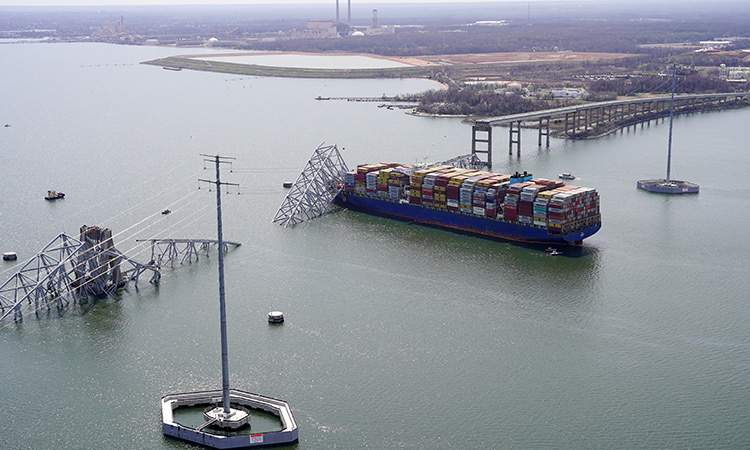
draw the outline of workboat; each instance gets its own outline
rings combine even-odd
[[[61,199],[65,197],[65,193],[59,192],[53,190],[49,190],[44,198],[46,199],[44,200],[54,200]]]
[[[421,168],[393,163],[363,165],[346,173],[344,188],[335,199],[335,203],[343,207],[371,214],[492,238],[532,243],[553,243],[578,245],[601,228],[598,193],[595,189],[576,186],[566,186],[563,182],[534,177],[528,173],[508,175],[444,166]]]
[[[572,180],[576,179],[576,176],[570,173],[565,172],[565,173],[558,174],[558,177],[561,179]]]

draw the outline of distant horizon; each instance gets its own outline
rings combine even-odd
[[[335,4],[335,0],[221,0],[215,3],[208,0],[89,0],[31,0],[27,1],[15,0],[0,0],[0,6],[15,6],[19,7],[28,6],[177,6],[198,5],[211,6],[242,5],[317,4]],[[370,5],[375,4],[397,3],[401,4],[416,3],[510,3],[514,2],[521,3],[549,1],[574,2],[592,2],[601,0],[405,0],[354,0],[353,3]],[[340,5],[346,5],[348,0],[339,0]]]
[[[7,6],[19,7],[34,6],[48,6],[52,7],[67,6],[73,7],[88,6],[118,6],[122,7],[133,6],[230,6],[253,5],[284,5],[335,4],[335,0],[222,0],[215,2],[208,0],[0,0],[0,7]],[[538,3],[542,2],[551,3],[618,3],[617,0],[405,0],[355,0],[351,3],[371,5],[386,4],[435,3]],[[705,3],[701,0],[658,0],[651,2],[644,0],[635,0],[630,3],[668,4]],[[741,3],[741,0],[720,0],[710,4],[714,5],[725,3]],[[345,6],[348,0],[339,0],[340,4]]]

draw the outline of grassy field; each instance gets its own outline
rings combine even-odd
[[[380,68],[376,69],[322,69],[278,67],[210,61],[179,57],[170,57],[145,62],[143,63],[165,67],[177,68],[244,75],[274,77],[305,78],[390,78],[413,77],[429,77],[434,69],[423,67]]]

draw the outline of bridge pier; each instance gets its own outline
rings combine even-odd
[[[517,122],[517,128],[514,129],[514,123],[512,122],[509,123],[509,155],[512,155],[513,151],[513,144],[516,144],[517,151],[517,155],[520,156],[521,135],[520,131],[521,125],[521,120]],[[515,134],[515,139],[513,138]]]
[[[549,148],[550,144],[549,140],[550,130],[550,124],[549,126],[550,117],[539,117],[538,132],[538,146],[541,147],[542,145],[542,137],[546,135],[546,147]]]
[[[491,149],[491,126],[509,125],[509,154],[512,155],[514,145],[520,156],[520,130],[522,121],[538,119],[538,146],[542,146],[542,136],[546,136],[546,144],[549,148],[550,119],[558,118],[564,125],[562,132],[565,136],[576,137],[594,128],[615,124],[624,121],[633,124],[634,130],[639,122],[642,128],[650,126],[650,122],[669,110],[670,98],[651,97],[622,100],[583,105],[578,105],[528,113],[517,114],[493,118],[485,118],[476,121],[466,120],[472,124],[472,155],[486,154],[486,165],[491,166],[492,162]],[[750,98],[750,94],[736,93],[724,93],[720,94],[708,94],[684,95],[675,99],[675,112],[695,109],[703,110],[712,107],[724,108],[729,104]]]
[[[477,154],[485,154],[486,158],[483,162],[488,168],[492,168],[492,128],[488,123],[478,122],[472,126],[472,154],[478,156],[481,162],[482,159]],[[480,134],[484,134],[481,137]]]

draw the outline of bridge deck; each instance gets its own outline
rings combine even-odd
[[[617,100],[565,107],[531,112],[504,116],[470,119],[466,119],[465,122],[471,124],[477,124],[494,126],[523,121],[548,117],[558,116],[570,113],[613,106],[648,103],[670,101],[670,96],[662,96],[660,97],[651,97],[623,100]],[[698,100],[747,97],[750,94],[744,93],[723,93],[721,94],[695,94],[675,95],[675,101],[686,100]]]

